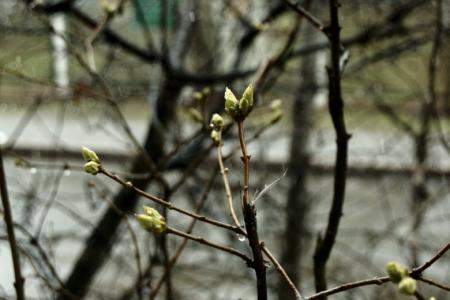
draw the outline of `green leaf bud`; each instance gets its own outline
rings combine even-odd
[[[157,234],[161,234],[167,230],[167,225],[164,217],[156,210],[150,207],[146,206],[144,206],[144,214],[136,214],[135,216],[138,221],[143,228],[149,231],[153,232]]]
[[[236,117],[238,111],[239,103],[236,97],[231,90],[227,87],[226,86],[224,98],[225,98],[225,110],[232,118]]]
[[[254,92],[253,85],[251,84],[249,84],[245,90],[242,96],[242,99],[246,99],[248,101],[250,108],[252,108],[254,103]]]
[[[218,129],[219,130],[223,128],[224,124],[224,119],[218,114],[216,113],[212,115],[211,121],[211,125],[212,125],[214,129]]]
[[[211,133],[211,138],[213,142],[213,143],[215,146],[219,146],[221,142],[221,135],[220,131],[214,130],[212,130]]]
[[[93,175],[97,175],[100,169],[100,164],[94,161],[88,161],[84,166],[84,168],[85,172],[86,172]]]
[[[253,88],[251,84],[246,88],[246,89],[243,94],[242,97],[239,102],[239,115],[244,118],[249,114],[253,106]]]
[[[408,276],[408,269],[399,263],[394,261],[392,261],[387,264],[385,268],[388,275],[392,282],[397,283],[399,283],[403,278]]]
[[[84,146],[82,146],[82,153],[83,157],[86,162],[90,162],[92,161],[97,163],[100,164],[100,160],[96,153],[88,148]]]
[[[406,295],[414,295],[417,290],[417,285],[416,280],[410,277],[406,277],[402,279],[398,285],[399,292]]]
[[[126,187],[131,188],[133,187],[133,185],[131,181],[126,181],[125,183]]]

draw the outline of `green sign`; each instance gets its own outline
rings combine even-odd
[[[161,0],[133,0],[135,5],[135,17],[136,23],[140,26],[147,26],[151,28],[161,28],[161,12],[162,14]],[[177,0],[162,0],[166,2],[167,8],[167,15],[166,19],[168,28],[172,28],[174,24],[176,13]]]

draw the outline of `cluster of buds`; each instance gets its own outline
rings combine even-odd
[[[388,275],[392,282],[398,284],[398,289],[400,293],[407,295],[414,295],[417,290],[417,285],[416,280],[410,277],[409,274],[408,269],[404,266],[397,262],[389,262],[385,268]]]
[[[85,161],[84,170],[88,173],[94,175],[98,174],[99,171],[101,166],[100,160],[96,153],[86,147],[82,146],[82,154]]]
[[[135,216],[138,221],[143,228],[148,231],[158,234],[164,233],[167,229],[167,225],[164,217],[156,210],[150,207],[143,205],[144,213],[142,214],[135,214]]]
[[[210,88],[208,87],[206,87],[201,90],[202,91],[197,91],[193,93],[193,99],[201,103],[204,102],[204,101],[211,92]]]
[[[202,89],[202,90],[194,92],[192,95],[192,97],[195,102],[195,106],[198,106],[203,107],[207,98],[210,95],[211,91],[209,87],[206,87]],[[204,117],[201,108],[199,111],[199,109],[195,107],[191,107],[187,112],[189,117],[195,122],[198,123],[203,124],[204,122]]]
[[[215,146],[220,146],[221,142],[221,134],[224,124],[224,120],[219,114],[215,113],[212,117],[211,120],[210,125],[212,128],[211,134],[211,138]]]
[[[253,107],[254,103],[253,94],[253,86],[250,84],[245,90],[240,100],[238,100],[232,91],[228,88],[226,88],[224,97],[225,99],[225,110],[234,120],[239,121],[243,121],[251,111]]]

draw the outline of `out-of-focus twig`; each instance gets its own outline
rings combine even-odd
[[[14,287],[15,285],[16,295],[18,300],[25,300],[24,283],[24,279],[21,272],[20,260],[19,251],[15,235],[14,228],[13,223],[14,225],[10,204],[7,188],[6,175],[4,169],[3,160],[2,147],[0,144],[0,191],[3,209],[3,214],[4,220],[7,230],[9,243],[11,251],[15,280]]]

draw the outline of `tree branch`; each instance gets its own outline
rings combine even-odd
[[[340,28],[338,14],[338,9],[339,5],[338,0],[330,0],[329,5],[331,21],[330,29],[331,49],[331,67],[328,71],[329,81],[329,110],[337,138],[337,149],[334,176],[334,187],[332,205],[329,214],[327,227],[323,241],[319,238],[314,255],[314,271],[316,290],[318,292],[325,290],[327,286],[326,275],[326,265],[335,242],[339,227],[340,220],[342,215],[345,193],[347,171],[348,141],[350,137],[346,130],[343,107],[344,107],[341,92],[341,78],[340,63],[341,51]],[[322,297],[319,299],[326,299],[326,297]]]
[[[15,280],[14,287],[15,285],[16,295],[18,300],[25,300],[24,283],[24,279],[21,273],[20,260],[19,251],[14,231],[14,225],[7,189],[6,176],[4,171],[3,158],[2,146],[0,144],[0,191],[3,208],[3,214],[4,220],[7,230],[8,238],[11,251],[13,266],[14,270]]]

